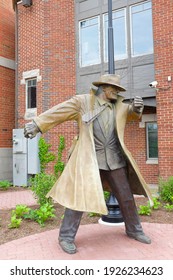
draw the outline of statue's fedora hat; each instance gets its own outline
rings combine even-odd
[[[120,85],[120,77],[119,75],[111,74],[104,74],[106,75],[102,75],[99,80],[100,81],[93,82],[92,84],[97,87],[103,85],[109,85],[117,87],[119,91],[126,91],[126,89]]]

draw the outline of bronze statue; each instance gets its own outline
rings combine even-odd
[[[32,138],[39,132],[44,133],[59,124],[69,120],[73,120],[77,121],[79,128],[79,135],[65,168],[61,176],[47,195],[62,205],[66,207],[64,218],[59,233],[59,244],[64,251],[70,254],[75,253],[77,249],[74,242],[83,212],[93,212],[103,214],[107,214],[107,208],[105,202],[103,191],[103,187],[105,183],[109,186],[111,191],[117,198],[124,220],[126,233],[129,237],[144,243],[151,244],[150,238],[145,235],[142,228],[133,196],[135,194],[147,196],[152,204],[152,198],[149,190],[134,160],[124,144],[124,131],[127,119],[128,118],[132,119],[141,116],[143,109],[143,100],[139,97],[135,97],[131,104],[123,103],[124,98],[117,93],[126,91],[120,84],[120,76],[112,74],[108,74],[100,77],[99,81],[92,83],[99,89],[95,90],[91,90],[89,94],[77,95],[66,101],[57,105],[36,117],[33,121],[25,125],[24,133],[26,137]]]

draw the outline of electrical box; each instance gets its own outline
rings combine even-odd
[[[40,166],[38,153],[39,151],[38,147],[38,143],[40,136],[40,132],[35,138],[31,139],[28,139],[24,137],[24,129],[13,129],[13,184],[16,186],[29,186],[28,181],[31,176],[40,172]]]
[[[39,158],[38,153],[39,155],[39,149],[38,145],[39,139],[41,134],[39,132],[34,138],[30,139],[28,139],[28,150],[27,154],[28,168],[28,174],[36,174],[40,172],[40,165]]]

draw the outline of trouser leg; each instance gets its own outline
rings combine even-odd
[[[107,180],[110,186],[113,193],[117,199],[118,202],[122,213],[125,225],[126,231],[128,233],[143,233],[143,231],[139,217],[134,199],[133,195],[131,191],[130,187],[126,173],[126,169],[124,168],[120,168],[120,169],[108,171],[100,170],[101,178],[103,178]]]
[[[64,215],[64,217],[60,228],[59,235],[59,241],[65,240],[68,241],[73,242],[75,238],[77,231],[79,227],[83,212],[70,209],[66,208]]]

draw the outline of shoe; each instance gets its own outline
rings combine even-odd
[[[143,233],[127,233],[128,237],[132,238],[142,243],[149,244],[151,244],[151,239]]]
[[[63,241],[59,241],[59,245],[61,246],[62,250],[69,254],[75,254],[77,250],[76,246],[73,242],[69,241],[61,240]]]

